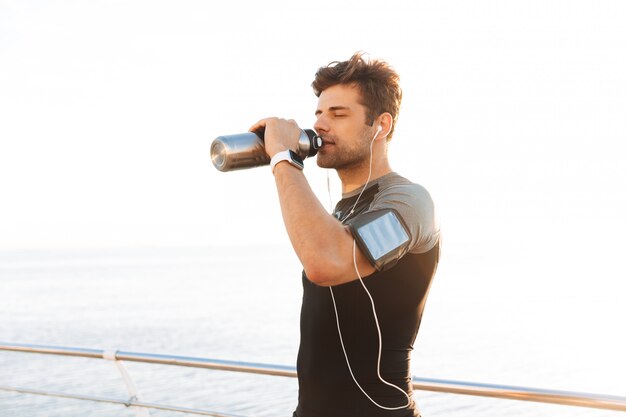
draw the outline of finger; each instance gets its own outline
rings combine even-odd
[[[249,128],[250,133],[251,132],[263,129],[266,127],[268,119],[261,119]]]

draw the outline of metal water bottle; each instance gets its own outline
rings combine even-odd
[[[223,172],[249,168],[266,165],[269,165],[270,159],[265,150],[264,145],[264,129],[253,132],[248,132],[239,134],[219,136],[213,141],[210,151],[212,161],[216,169]],[[293,150],[303,159],[315,155],[322,144],[321,138],[311,129],[303,129],[299,138],[298,149]]]

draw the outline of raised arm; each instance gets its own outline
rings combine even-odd
[[[349,230],[326,211],[312,190],[302,171],[286,162],[280,162],[274,168],[274,175],[284,223],[292,245],[309,280],[319,285],[328,286],[341,284],[358,278],[354,265],[353,250],[353,238]],[[249,129],[254,130],[265,126],[265,148],[270,157],[281,151],[289,149],[296,149],[297,141],[301,130],[294,121],[274,118],[268,118],[258,122]],[[374,272],[374,268],[357,247],[356,258],[360,275],[364,277]]]

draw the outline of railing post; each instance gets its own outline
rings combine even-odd
[[[124,381],[130,397],[128,401],[125,405],[128,407],[132,407],[135,413],[136,417],[150,417],[149,409],[134,405],[134,403],[140,401],[138,390],[126,368],[123,363],[116,358],[117,350],[104,350],[102,356],[102,358],[106,360],[110,360],[114,362]]]

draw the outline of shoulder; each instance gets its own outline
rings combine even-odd
[[[423,186],[413,182],[395,173],[391,173],[381,178],[379,184],[379,191],[374,199],[373,206],[381,204],[387,204],[394,203],[402,205],[408,205],[417,209],[424,208],[434,208],[434,204],[431,196],[427,189]]]
[[[431,249],[439,239],[439,225],[433,200],[427,189],[423,186],[413,182],[395,173],[392,173],[380,178],[379,190],[369,210],[391,209],[395,210],[409,228],[412,239],[411,252],[421,253]]]

